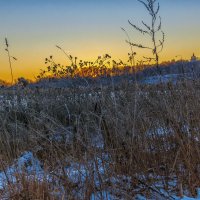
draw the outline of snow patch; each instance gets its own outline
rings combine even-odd
[[[44,172],[41,166],[41,164],[39,160],[34,157],[32,152],[25,152],[21,157],[16,160],[15,161],[13,165],[4,170],[5,171],[0,172],[0,189],[5,189],[9,182],[10,183],[16,183],[17,180],[16,175],[23,174],[29,175],[27,176],[33,175],[39,179],[44,177]]]

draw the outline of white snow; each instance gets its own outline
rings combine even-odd
[[[43,177],[44,175],[43,169],[42,169],[40,161],[34,157],[32,152],[25,152],[22,156],[15,161],[13,165],[5,169],[4,171],[0,172],[0,189],[5,189],[9,182],[10,183],[15,183],[17,180],[16,175],[19,174],[26,173],[27,176],[33,175],[37,177],[38,179]]]
[[[39,180],[37,181],[44,179],[44,171],[40,162],[33,154],[32,152],[26,152],[21,156],[15,160],[13,165],[0,172],[0,189],[6,190],[6,186],[10,183],[15,184],[17,180],[16,174],[25,174],[29,177],[33,176]],[[93,175],[95,184],[98,188],[99,182],[99,174],[102,178],[105,174],[105,164],[106,160],[110,160],[108,155],[105,155],[101,158],[96,158],[96,162],[92,161],[88,161],[87,165],[85,165],[80,163],[70,162],[70,166],[66,166],[66,173],[68,177],[71,181],[75,183],[79,183],[83,185],[88,177],[90,177],[91,167],[93,170]],[[108,190],[103,189],[105,190],[92,194],[91,200],[112,200],[116,199]],[[171,195],[172,199],[177,200],[200,200],[200,189],[197,190],[198,194],[196,198],[189,197],[185,196],[182,198],[175,196]],[[120,177],[114,177],[111,180],[112,184],[114,184],[121,180],[123,185],[125,182],[122,180],[129,180],[129,177],[123,176],[124,177],[118,176]],[[133,199],[142,200],[146,199],[143,195],[138,195]],[[162,189],[160,192],[166,196],[167,192]],[[50,172],[47,180],[51,181]]]

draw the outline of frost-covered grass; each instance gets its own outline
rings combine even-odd
[[[2,194],[1,198],[5,198],[10,199],[14,193],[20,193],[24,191],[24,186],[20,179],[23,178],[30,182],[32,181],[36,181],[41,184],[44,181],[49,184],[52,191],[49,191],[49,193],[53,198],[58,199],[67,198],[68,196],[63,184],[59,183],[59,177],[53,173],[49,171],[45,171],[42,166],[40,161],[34,156],[32,152],[24,152],[19,158],[15,160],[13,165],[6,168],[5,171],[0,172],[0,189],[4,191]],[[196,198],[187,197],[187,196],[180,197],[176,196],[172,191],[166,190],[163,181],[163,177],[158,177],[156,182],[151,185],[146,186],[138,183],[137,188],[131,188],[131,177],[121,176],[117,176],[113,177],[107,177],[106,181],[111,183],[104,188],[95,192],[91,193],[89,197],[91,200],[100,199],[110,200],[123,199],[125,198],[130,199],[144,200],[146,198],[144,194],[131,195],[131,192],[133,193],[143,189],[145,187],[150,187],[149,195],[148,199],[163,199],[186,200],[199,200],[200,196],[199,189]],[[87,181],[91,181],[94,186],[98,187],[100,183],[99,176],[106,176],[106,168],[103,164],[103,160],[97,157],[97,164],[95,165],[94,161],[88,161],[88,163],[77,163],[71,162],[70,165],[65,167],[66,178],[67,178],[74,184],[81,185],[80,189],[82,186],[85,191],[87,186]],[[79,199],[83,198],[82,194],[78,190],[73,191],[73,188],[69,188],[71,189],[70,193],[73,193],[75,199]],[[169,189],[177,187],[177,182],[176,178],[172,179],[169,183]],[[92,167],[94,175],[94,180],[88,180],[90,176],[90,170],[88,166]],[[131,189],[130,193],[123,196],[123,187],[127,189]],[[110,187],[110,184],[114,185],[115,185],[115,188]],[[109,158],[105,155],[104,158],[106,160]],[[153,176],[152,176],[152,178],[157,178]]]
[[[197,198],[197,190],[200,186],[200,111],[200,81],[184,81],[182,82],[153,85],[142,85],[126,82],[111,86],[104,86],[97,88],[92,87],[51,89],[47,88],[34,89],[26,88],[22,90],[0,92],[0,196],[1,200],[4,196],[15,199],[129,199],[177,199],[189,197]]]

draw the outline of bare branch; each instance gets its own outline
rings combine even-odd
[[[150,26],[148,26],[143,20],[142,23],[150,32],[151,30]]]
[[[128,20],[128,23],[135,28],[135,29],[143,34],[149,34],[149,32],[142,29],[133,24]]]
[[[141,0],[137,0],[144,5],[149,12],[151,12],[151,11],[148,4],[147,4],[143,1]]]
[[[161,17],[159,15],[159,24],[156,32],[160,31],[162,26]]]
[[[151,57],[147,57],[143,56],[144,59],[147,59],[145,60],[151,62],[152,61],[156,61],[156,59]]]
[[[145,49],[152,49],[152,48],[141,45],[143,44],[138,44],[132,43],[128,41],[126,41],[129,45],[140,48]]]
[[[158,3],[157,9],[155,13],[155,15],[157,15],[160,9],[160,4]]]
[[[165,39],[165,35],[163,31],[162,32],[162,40],[159,40],[159,44],[160,43],[157,47],[157,48],[161,47],[160,51],[158,53],[162,52],[164,45]]]

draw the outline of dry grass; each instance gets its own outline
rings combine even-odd
[[[196,196],[196,190],[200,185],[199,169],[200,163],[200,136],[199,132],[200,126],[200,81],[186,81],[175,84],[145,85],[134,85],[126,83],[120,84],[116,87],[103,87],[97,91],[93,88],[71,89],[27,89],[16,91],[18,105],[0,111],[0,138],[1,166],[2,170],[12,163],[22,152],[31,151],[42,163],[47,173],[51,172],[60,195],[66,199],[89,199],[95,192],[108,190],[119,198],[131,199],[137,194],[151,195],[152,192],[159,193],[153,186],[160,181],[167,191],[172,191],[176,194],[182,194],[181,187],[191,195]],[[53,181],[45,181],[27,180],[21,177],[19,182],[15,183],[10,191],[14,199],[53,199],[49,196],[55,189]],[[72,181],[69,174],[66,174],[65,168],[73,163],[79,163],[76,175],[79,181]],[[94,145],[93,138],[103,138],[104,148],[99,148]],[[81,180],[81,169],[83,165],[88,171],[84,181]],[[0,91],[5,98],[12,98],[8,91]],[[20,103],[23,98],[28,102],[25,108]],[[101,159],[104,173],[103,176],[98,163]],[[169,184],[174,180],[178,181],[174,187]],[[97,178],[100,184],[94,183]],[[124,175],[129,180],[123,180]],[[21,197],[22,192],[26,197]],[[94,167],[97,173],[94,174]],[[112,181],[114,176],[116,181]]]

